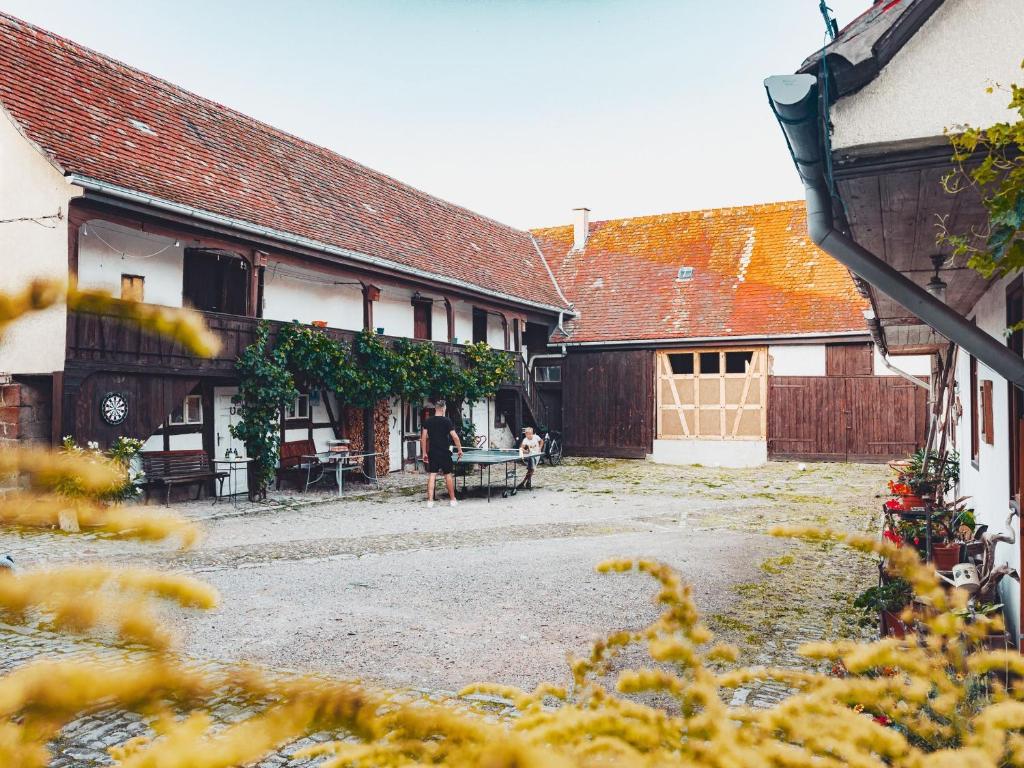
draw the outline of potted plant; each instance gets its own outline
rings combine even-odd
[[[881,615],[883,632],[888,635],[900,638],[905,637],[907,627],[900,615],[913,599],[913,589],[909,582],[901,578],[894,578],[884,583],[868,588],[854,600],[854,607],[860,610],[863,615],[860,622],[864,627],[876,623]]]

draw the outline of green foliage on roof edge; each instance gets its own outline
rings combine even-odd
[[[985,229],[954,233],[947,229],[945,220],[940,220],[937,244],[951,246],[954,256],[967,256],[967,265],[987,277],[1012,275],[1024,269],[1024,127],[1024,87],[1012,84],[1008,88],[1011,96],[1008,108],[1017,114],[1015,122],[1001,122],[984,129],[969,127],[950,137],[953,150],[954,170],[942,179],[943,186],[951,194],[973,189],[979,194],[988,219]],[[1003,86],[994,85],[986,89],[990,94]]]
[[[283,409],[302,391],[325,390],[334,393],[339,406],[370,408],[380,401],[396,398],[411,402],[443,399],[456,406],[493,397],[501,383],[509,380],[515,367],[511,354],[493,350],[483,342],[464,347],[464,361],[439,353],[432,343],[399,339],[390,344],[369,330],[361,331],[350,346],[329,336],[324,330],[294,322],[281,327],[272,343],[269,323],[261,321],[254,341],[238,359],[239,391],[234,400],[240,411],[240,421],[231,427],[231,433],[245,444],[248,456],[253,459],[250,479],[254,492],[262,495],[273,478],[280,450],[280,421]]]

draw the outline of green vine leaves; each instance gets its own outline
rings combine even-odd
[[[1014,122],[1001,122],[984,129],[969,127],[950,138],[953,149],[954,170],[942,179],[943,187],[948,193],[960,193],[968,189],[976,190],[987,213],[987,226],[980,230],[956,233],[948,231],[945,220],[939,220],[937,244],[950,246],[954,256],[966,256],[968,265],[986,277],[1011,275],[1024,268],[1024,154],[1020,151],[1024,143],[1024,87],[1011,84],[1009,108],[1020,117]],[[986,89],[991,94],[997,85]]]
[[[322,389],[335,393],[339,405],[368,408],[385,399],[398,398],[408,402],[421,402],[426,399],[444,399],[453,404],[472,403],[494,396],[501,384],[511,379],[515,362],[509,353],[493,350],[484,342],[466,346],[462,357],[441,353],[433,343],[397,339],[390,345],[371,331],[360,331],[350,347],[319,328],[293,323],[282,326],[272,344],[270,325],[264,321],[259,327],[256,339],[239,358],[236,365],[240,380],[239,393],[235,399],[241,413],[240,422],[231,428],[233,436],[243,441],[253,462],[251,478],[256,491],[262,493],[272,479],[279,454],[279,428],[282,409],[301,392]]]

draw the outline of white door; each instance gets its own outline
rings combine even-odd
[[[238,392],[237,387],[214,387],[214,458],[225,458],[230,450],[230,456],[246,457],[244,443],[232,436],[229,427],[240,419],[232,399]],[[247,491],[247,472],[245,466],[234,470],[233,475],[225,484],[225,492],[241,493]],[[219,471],[231,471],[227,465],[221,464],[216,466]]]
[[[402,469],[402,445],[403,441],[402,426],[402,403],[400,399],[393,399],[390,404],[389,425],[389,471],[398,471]]]

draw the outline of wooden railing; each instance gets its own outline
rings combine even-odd
[[[192,375],[210,375],[229,376],[233,374],[236,360],[255,339],[260,319],[208,312],[201,312],[209,329],[218,335],[222,342],[221,351],[213,358],[200,358],[191,354],[179,344],[143,331],[136,324],[124,321],[112,313],[68,312],[66,359],[98,369],[111,367],[121,370],[136,370],[155,373],[188,373]],[[356,331],[326,327],[325,333],[336,340],[351,343],[357,335]],[[444,342],[433,342],[440,353],[464,360],[462,347]],[[285,323],[269,320],[272,338]],[[396,337],[382,336],[385,341],[393,341]]]
[[[526,402],[538,426],[546,425],[548,420],[545,404],[541,398],[538,390],[531,378],[527,363],[520,354],[510,353],[514,355],[515,367],[512,375],[506,384],[518,390]]]

